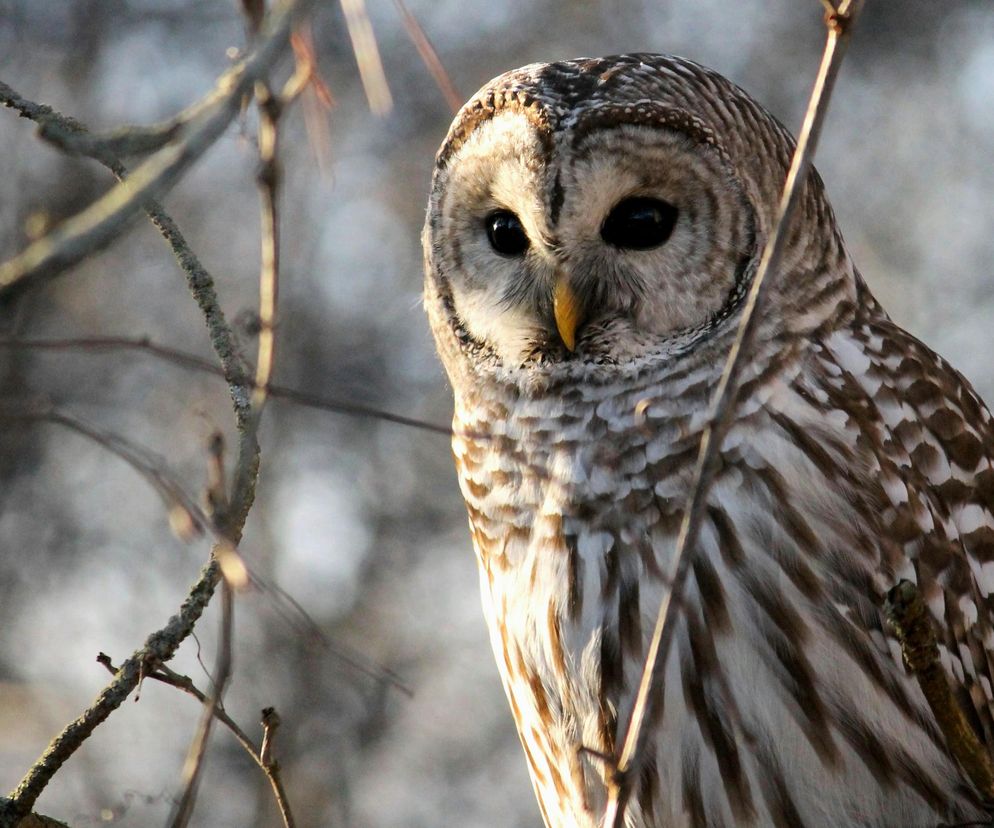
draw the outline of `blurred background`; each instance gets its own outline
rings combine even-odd
[[[273,401],[262,428],[262,474],[241,550],[254,569],[292,596],[328,636],[332,647],[314,646],[281,597],[268,590],[239,597],[236,608],[235,673],[226,696],[227,711],[256,737],[259,708],[274,704],[284,719],[275,747],[300,826],[536,826],[540,823],[479,610],[475,563],[445,437],[371,420],[312,411]],[[817,161],[858,267],[891,315],[959,367],[988,401],[994,400],[994,197],[994,6],[987,0],[869,0],[833,100]],[[435,150],[452,115],[413,47],[394,2],[367,0],[395,105],[386,118],[369,114],[338,3],[321,4],[312,24],[322,73],[336,99],[320,164],[297,106],[283,120],[283,267],[276,380],[283,385],[447,424],[451,400],[421,310],[420,228]],[[0,422],[0,790],[12,788],[51,738],[90,702],[109,677],[93,659],[102,650],[120,663],[175,611],[209,551],[206,540],[187,545],[172,536],[159,497],[132,469],[104,449],[56,426]],[[407,0],[464,98],[496,74],[527,62],[640,50],[673,52],[712,66],[744,87],[796,132],[824,36],[818,0],[602,0]],[[167,118],[207,92],[246,37],[234,0],[0,0],[0,81],[97,129]],[[46,397],[89,421],[151,449],[194,496],[204,489],[206,438],[218,427],[230,435],[231,408],[222,382],[140,354],[0,351],[0,395],[4,401]],[[52,283],[0,307],[0,336],[138,335],[211,357],[202,319],[164,242],[148,222],[136,221],[125,237]],[[137,704],[129,700],[76,754],[42,796],[37,809],[74,825],[161,826],[179,787],[180,768],[201,708],[176,689],[146,681]],[[231,128],[164,202],[215,279],[228,318],[249,319],[257,301],[258,216],[252,126]],[[36,139],[32,124],[0,109],[0,258],[8,259],[42,229],[76,213],[112,185],[109,173],[93,161],[67,158]],[[279,823],[266,780],[224,729],[214,733],[194,826],[273,826]],[[172,665],[205,688],[215,653],[217,617],[212,609]],[[384,668],[400,676],[411,697],[381,678]],[[245,350],[255,353],[249,326],[242,325]]]

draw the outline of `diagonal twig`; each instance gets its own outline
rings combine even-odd
[[[211,685],[210,696],[204,696],[202,716],[185,761],[182,775],[186,783],[182,794],[170,822],[171,828],[181,828],[189,823],[195,803],[212,723],[216,719],[224,689],[230,675],[232,662],[231,641],[233,622],[233,588],[227,579],[222,578],[221,632],[218,648],[218,656]],[[204,717],[208,717],[208,723],[204,723]]]
[[[179,611],[164,627],[150,635],[143,646],[121,665],[113,681],[104,688],[90,706],[76,719],[65,727],[51,742],[38,760],[7,798],[0,798],[0,828],[13,828],[33,807],[38,797],[58,770],[103,721],[120,706],[138,685],[149,662],[159,664],[171,659],[183,641],[190,635],[210,600],[220,576],[219,567],[215,560],[211,560],[204,567]]]
[[[262,722],[264,730],[264,737],[261,749],[256,747],[253,741],[222,707],[218,707],[214,709],[214,716],[231,732],[235,739],[265,774],[273,790],[284,824],[284,828],[294,828],[295,823],[280,773],[280,766],[271,756],[272,717],[277,716],[273,707],[265,708],[262,713]],[[181,690],[196,699],[202,704],[207,701],[207,695],[196,686],[192,679],[173,670],[164,664],[150,665],[144,676],[144,680],[154,680]],[[96,660],[112,674],[117,674],[118,668],[113,665],[111,657],[101,652]]]
[[[633,770],[639,766],[645,746],[645,723],[652,700],[661,694],[666,660],[677,620],[683,592],[706,507],[707,497],[717,469],[722,441],[729,428],[736,405],[740,379],[762,317],[762,307],[768,286],[768,274],[777,270],[785,245],[789,224],[800,200],[831,94],[862,0],[844,0],[826,17],[827,35],[824,51],[784,186],[773,230],[768,239],[744,305],[737,333],[712,399],[709,422],[702,434],[694,476],[673,554],[664,580],[669,586],[661,605],[645,659],[638,689],[609,787],[604,828],[624,828],[627,802],[634,782]]]
[[[451,77],[444,67],[427,35],[417,19],[410,11],[402,0],[394,0],[401,15],[403,25],[426,67],[429,71],[453,115],[457,113],[461,107],[464,100],[457,90]]]
[[[171,527],[182,540],[189,541],[209,530],[220,539],[210,518],[176,480],[164,470],[164,463],[150,452],[119,435],[100,428],[70,412],[44,401],[22,405],[0,405],[0,421],[24,420],[34,422],[47,422],[62,426],[98,444],[123,460],[142,476],[159,495],[165,505]]]
[[[96,336],[52,339],[25,339],[14,337],[0,337],[0,348],[46,350],[78,350],[84,352],[115,350],[142,352],[188,369],[217,376],[224,376],[219,366],[197,355],[178,349],[156,343],[145,337]],[[391,412],[367,405],[328,398],[276,384],[269,384],[268,396],[305,407],[337,414],[374,419],[446,436],[452,436],[453,432],[450,427]],[[254,389],[256,381],[249,379],[244,381],[247,388]],[[485,439],[486,435],[471,434],[474,439]]]
[[[187,493],[181,484],[165,470],[161,459],[143,447],[91,423],[71,412],[43,400],[21,406],[7,405],[0,406],[0,421],[49,422],[69,429],[100,445],[126,462],[158,492],[168,511],[171,528],[184,540],[190,540],[193,533],[210,532],[218,546],[228,543],[211,515],[219,509],[204,510]],[[380,665],[368,662],[361,654],[328,639],[303,607],[286,591],[261,576],[251,567],[244,563],[247,581],[256,591],[272,596],[280,618],[301,634],[356,671],[392,686],[408,697],[414,694],[396,673]],[[208,481],[207,500],[213,507],[227,500],[225,493],[220,502],[216,493],[218,481]],[[208,449],[215,466],[216,450]],[[212,445],[218,438],[216,434],[211,440]]]

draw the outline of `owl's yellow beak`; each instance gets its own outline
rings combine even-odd
[[[575,348],[576,336],[576,330],[582,320],[582,305],[568,280],[565,276],[559,276],[554,286],[553,293],[553,309],[555,321],[560,337],[568,350],[572,352]]]

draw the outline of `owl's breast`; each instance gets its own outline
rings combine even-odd
[[[501,406],[457,407],[453,448],[480,568],[483,605],[496,658],[537,788],[542,802],[586,803],[549,824],[587,825],[603,807],[603,767],[579,751],[613,754],[621,699],[637,682],[651,606],[639,599],[640,583],[647,577],[654,580],[653,595],[657,595],[666,550],[671,549],[692,469],[697,437],[689,415],[668,417],[658,402],[640,404],[646,392],[591,399],[580,393]]]
[[[693,825],[694,795],[720,809],[726,824],[775,824],[775,805],[764,786],[770,778],[795,798],[788,803],[811,825],[825,824],[826,813],[887,813],[885,824],[919,825],[918,814],[948,815],[956,773],[923,709],[923,701],[890,644],[877,598],[894,579],[879,469],[852,417],[824,408],[819,389],[795,372],[770,379],[739,406],[735,423],[722,441],[721,460],[681,603],[679,627],[666,664],[651,766],[630,810],[639,826]],[[631,708],[656,614],[668,588],[664,573],[671,557],[691,482],[711,384],[689,374],[677,383],[619,389],[579,389],[551,399],[508,397],[502,404],[458,404],[453,445],[480,567],[482,599],[493,649],[548,825],[597,826],[610,766],[596,757],[613,755]],[[868,781],[867,764],[880,760],[879,743],[889,755],[916,756],[907,773],[894,766],[892,790]]]

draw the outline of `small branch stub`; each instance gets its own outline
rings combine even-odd
[[[909,580],[902,580],[888,592],[884,610],[900,643],[905,664],[914,675],[944,736],[951,754],[980,793],[990,800],[994,800],[994,766],[989,755],[966,720],[963,712],[953,695],[939,657],[937,641],[928,610],[916,585]]]
[[[276,762],[272,759],[272,746],[276,731],[281,723],[281,718],[274,707],[266,707],[261,712],[261,721],[263,728],[263,739],[260,754],[260,761],[263,766],[270,769],[276,766]]]

